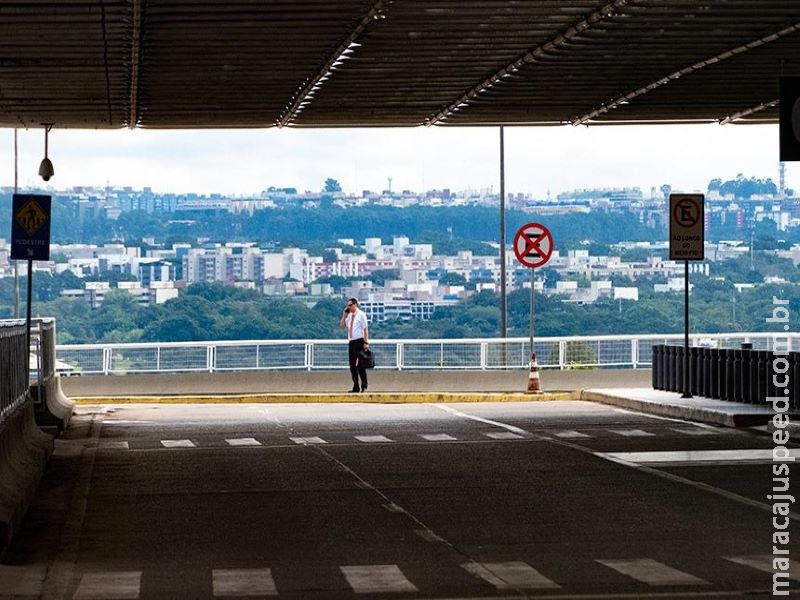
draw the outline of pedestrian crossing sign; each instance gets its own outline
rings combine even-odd
[[[51,196],[47,195],[21,194],[14,194],[12,205],[12,225],[11,258],[17,260],[49,260],[51,200]]]

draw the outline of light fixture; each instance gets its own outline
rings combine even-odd
[[[39,174],[44,181],[49,181],[54,174],[54,168],[52,163],[48,156],[48,135],[54,124],[52,123],[41,123],[45,128],[45,158],[41,161],[39,169]]]

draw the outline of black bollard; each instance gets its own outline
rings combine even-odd
[[[732,352],[734,353],[733,370],[733,396],[732,400],[736,402],[742,402],[742,350],[736,349]]]
[[[720,395],[719,375],[720,371],[720,350],[717,348],[711,348],[710,353],[710,398],[719,399]]]
[[[702,395],[702,367],[700,357],[701,348],[693,346],[689,348],[690,356],[689,364],[690,370],[690,388],[692,396]]]
[[[750,377],[751,373],[751,365],[753,357],[752,344],[750,343],[742,343],[741,347],[742,351],[742,367],[741,371],[742,387],[742,401],[745,403],[753,403],[755,402],[751,394]]]
[[[702,367],[703,379],[701,394],[707,398],[712,398],[712,387],[711,383],[712,379],[712,348],[703,348],[701,354],[701,359],[703,362],[703,369]]]
[[[768,385],[767,378],[768,374],[767,369],[767,351],[756,351],[758,361],[757,370],[758,377],[757,378],[757,396],[754,403],[761,405],[766,403],[766,398],[768,395]]]
[[[662,377],[662,373],[661,354],[663,349],[663,345],[657,344],[652,346],[651,352],[652,374],[652,388],[658,390],[663,390]]]
[[[734,350],[732,349],[725,349],[725,392],[721,399],[728,401],[733,401],[734,395]]]

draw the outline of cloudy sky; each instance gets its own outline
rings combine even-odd
[[[308,130],[302,129],[179,131],[125,130],[103,131],[52,130],[50,137],[50,155],[57,174],[50,182],[56,190],[82,185],[151,186],[156,192],[216,192],[239,195],[255,194],[271,186],[318,191],[329,176],[340,181],[345,191],[384,190],[392,176],[392,190],[447,188],[454,190],[499,188],[499,129],[481,128],[347,129]],[[506,127],[506,189],[510,192],[529,192],[541,197],[576,188],[639,186],[647,195],[651,187],[669,183],[678,191],[704,191],[711,177],[733,178],[739,173],[778,181],[778,126],[662,125],[658,126]],[[22,190],[42,184],[37,174],[44,147],[43,130],[19,130],[19,182]],[[1,129],[0,134],[0,187],[13,185],[13,130]],[[787,166],[787,186],[800,189],[800,168]]]

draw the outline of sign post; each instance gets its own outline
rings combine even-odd
[[[12,225],[11,258],[15,260],[27,260],[28,267],[27,290],[27,346],[30,353],[32,298],[32,284],[33,272],[32,265],[34,260],[49,260],[50,242],[51,196],[47,195],[21,194],[14,193],[12,204]]]
[[[669,234],[670,238],[670,260],[684,260],[684,335],[683,398],[691,398],[690,387],[689,352],[689,260],[704,260],[704,194],[670,194],[669,200],[670,220]]]
[[[531,269],[530,286],[531,291],[530,306],[530,354],[534,356],[534,325],[535,313],[534,309],[535,295],[535,268],[546,264],[551,258],[554,246],[551,232],[544,226],[538,223],[528,223],[519,229],[514,238],[513,248],[517,260],[523,265]]]

